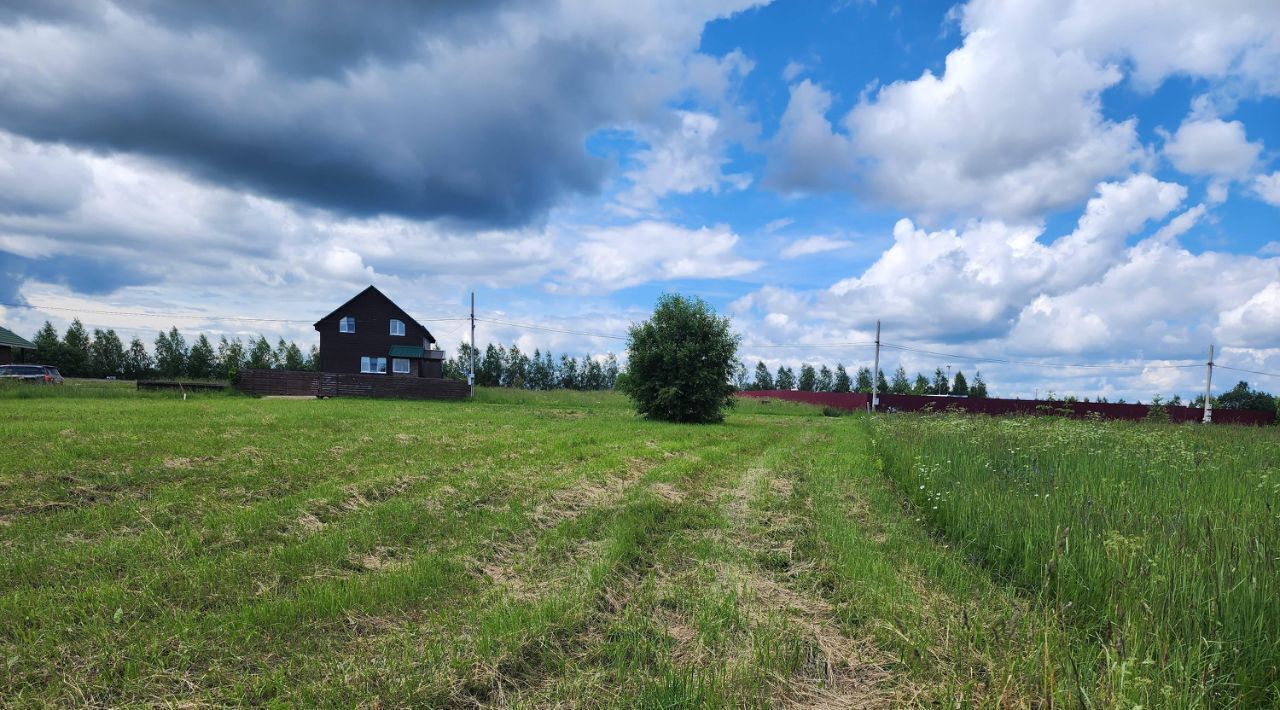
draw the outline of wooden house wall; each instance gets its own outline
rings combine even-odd
[[[375,293],[367,292],[348,304],[340,311],[316,324],[320,339],[320,370],[327,372],[360,374],[361,357],[387,357],[387,371],[391,374],[392,365],[387,353],[391,346],[398,344],[425,348],[429,334],[425,328],[417,325],[406,313]],[[339,333],[340,319],[348,316],[356,318],[356,331],[352,333]],[[405,323],[405,336],[390,336],[390,319],[398,319]]]

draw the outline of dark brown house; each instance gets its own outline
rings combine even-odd
[[[16,362],[25,362],[27,356],[34,353],[36,349],[35,345],[19,336],[6,328],[0,327],[0,365],[10,364]]]
[[[314,324],[320,336],[320,372],[384,374],[390,377],[415,377],[442,378],[444,353],[438,349],[431,333],[372,285]]]

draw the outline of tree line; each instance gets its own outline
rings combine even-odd
[[[753,379],[749,378],[745,366],[739,368],[738,383],[740,390],[793,390],[817,392],[848,392],[871,393],[873,388],[871,367],[860,367],[851,378],[843,364],[837,364],[834,371],[824,364],[817,368],[807,363],[801,365],[798,373],[786,366],[781,366],[775,376],[763,362],[757,362]],[[980,372],[976,372],[971,384],[961,370],[951,379],[939,366],[930,379],[918,372],[912,381],[903,367],[899,366],[890,381],[881,369],[876,376],[877,390],[883,394],[947,395],[985,399],[988,395],[987,386]]]
[[[1242,410],[1275,411],[1280,415],[1280,397],[1258,389],[1252,389],[1248,382],[1241,380],[1231,389],[1212,399],[1213,407],[1217,409]],[[1193,401],[1191,407],[1204,407],[1204,394],[1199,394]]]
[[[1241,380],[1232,389],[1210,398],[1214,409],[1271,411],[1276,410],[1280,415],[1280,397],[1274,396],[1262,390],[1252,388],[1248,382]],[[1092,399],[1086,396],[1082,398],[1072,395],[1060,396],[1050,390],[1043,398],[1043,402],[1070,404],[1074,403],[1123,404],[1144,405],[1140,399],[1130,403],[1122,396],[1113,402],[1107,397],[1099,396]],[[1205,398],[1202,392],[1189,400],[1184,401],[1181,395],[1175,394],[1168,398],[1155,394],[1148,405],[1152,407],[1184,406],[1196,409],[1203,409]]]
[[[190,345],[176,326],[159,332],[150,350],[137,336],[126,346],[114,329],[88,329],[76,318],[61,337],[48,320],[31,340],[36,347],[35,361],[57,367],[65,377],[86,377],[232,379],[240,369],[318,370],[319,350],[314,344],[305,353],[296,343],[279,338],[274,346],[263,334],[245,341],[223,335],[215,343],[201,332]],[[581,361],[564,353],[558,356],[537,349],[525,355],[518,346],[488,345],[476,357],[476,385],[544,390],[556,389],[599,390],[614,389],[626,375],[613,352],[602,358],[584,356]],[[774,375],[763,362],[758,362],[752,379],[745,365],[739,362],[733,384],[740,390],[786,390],[871,393],[872,385],[871,367],[860,367],[852,377],[841,363],[834,368],[801,364],[798,373],[783,365]],[[900,365],[890,380],[881,369],[877,374],[879,392],[893,394],[940,395],[987,398],[987,386],[979,370],[971,384],[961,370],[950,378],[940,366],[930,378],[918,372],[912,379]],[[1280,398],[1241,382],[1212,400],[1216,409],[1280,411]],[[471,346],[463,342],[454,358],[444,362],[444,377],[465,380],[470,369]],[[1153,398],[1154,405],[1181,406],[1185,401],[1176,394],[1169,399]],[[1050,391],[1045,401],[1080,402],[1075,396],[1057,397]],[[1202,393],[1185,404],[1195,408],[1203,407],[1204,397]],[[1106,397],[1095,397],[1097,403],[1108,403]]]
[[[280,338],[274,347],[263,334],[243,342],[237,336],[229,339],[224,335],[215,343],[202,333],[188,346],[186,339],[176,327],[158,333],[150,352],[140,337],[134,337],[127,347],[114,329],[94,329],[91,334],[79,320],[75,318],[61,338],[48,320],[31,341],[36,347],[35,359],[42,364],[55,366],[66,377],[120,377],[134,380],[155,377],[204,379],[233,379],[239,370],[245,368],[303,370],[316,370],[319,364],[318,348],[314,345],[305,353],[294,343]]]
[[[556,356],[550,351],[535,349],[532,354],[525,354],[515,343],[508,348],[501,345],[488,344],[481,352],[477,347],[475,362],[475,384],[478,386],[541,390],[562,389],[587,390],[606,390],[615,388],[623,375],[617,357],[611,352],[601,358],[585,356],[580,360],[566,354]],[[470,344],[462,343],[455,357],[444,362],[444,377],[465,380],[470,369],[472,350]]]

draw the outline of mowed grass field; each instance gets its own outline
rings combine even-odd
[[[1218,661],[1194,690],[1180,685],[1167,697],[1139,660],[1117,675],[1098,641],[1102,618],[1083,610],[1093,601],[1033,581],[1046,536],[1055,550],[1062,523],[981,489],[983,504],[956,518],[1006,520],[1030,541],[1013,553],[932,510],[943,476],[933,489],[905,473],[956,462],[971,482],[989,441],[970,432],[945,438],[941,418],[831,418],[796,404],[746,402],[720,426],[672,425],[638,420],[616,394],[484,391],[472,402],[259,400],[235,396],[130,395],[125,386],[96,385],[40,394],[0,392],[0,580],[0,698],[8,705],[153,705],[707,707],[811,707],[1127,705],[1135,698],[1173,697],[1194,705],[1263,704],[1270,695],[1218,677],[1242,678],[1272,646],[1233,666]],[[1048,578],[1058,583],[1076,550],[1107,527],[1074,527]],[[1152,648],[1133,638],[1115,656],[1121,666]],[[1255,545],[1274,557],[1274,517]],[[1274,643],[1275,616],[1252,622]],[[1139,507],[1149,491],[1130,485],[1127,502]],[[1130,456],[1102,474],[1118,477],[1137,459]],[[1217,566],[1229,586],[1247,578]],[[1146,547],[1123,542],[1126,562]],[[1230,525],[1234,511],[1219,510],[1218,525]],[[1199,496],[1211,507],[1238,500]],[[1121,595],[1116,602],[1133,605],[1149,598]],[[1059,488],[1083,480],[1057,474]],[[947,504],[964,493],[948,483]]]

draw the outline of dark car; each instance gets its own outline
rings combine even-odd
[[[41,365],[2,365],[0,369],[0,381],[11,381],[16,380],[20,381],[53,384],[62,384],[64,379],[56,367]]]

